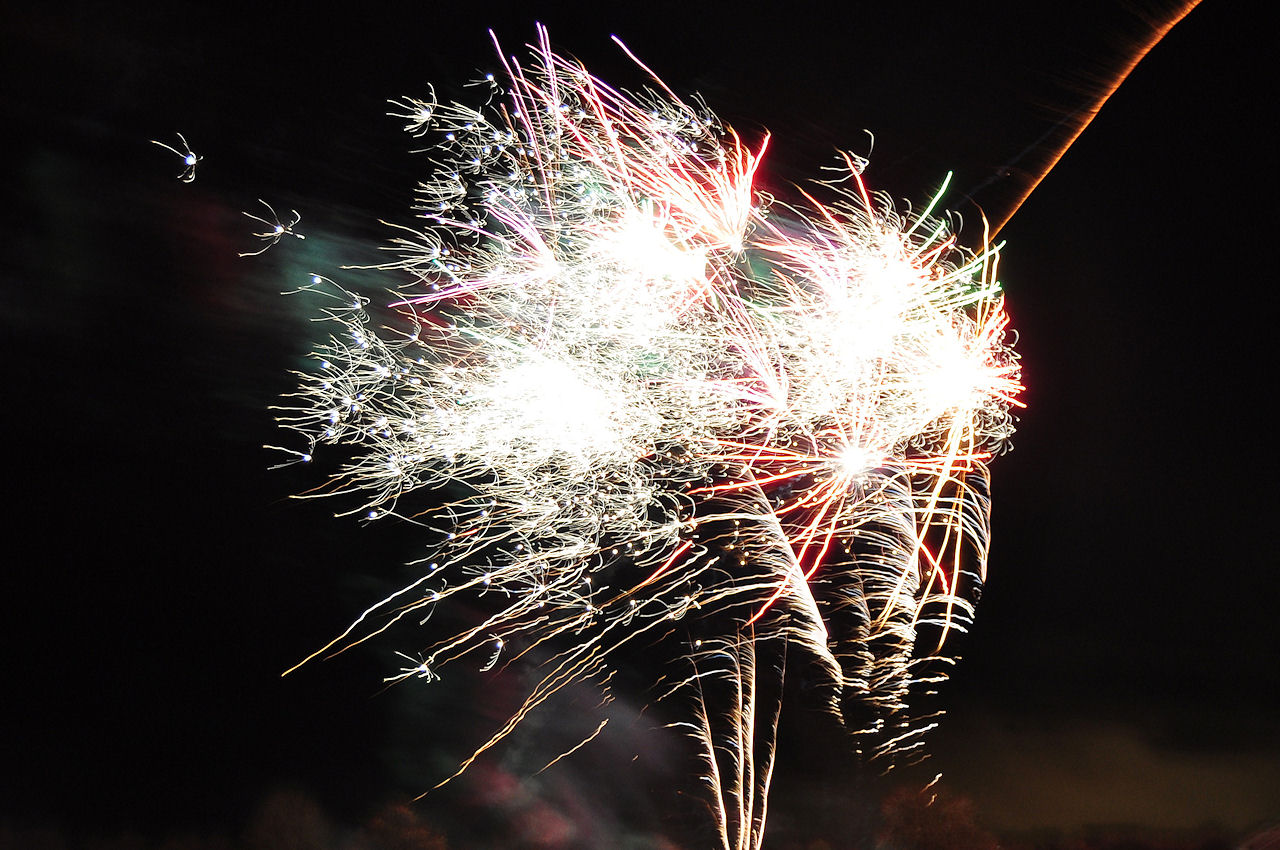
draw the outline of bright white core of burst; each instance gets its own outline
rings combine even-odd
[[[883,464],[883,458],[863,447],[858,445],[848,445],[842,449],[837,458],[840,472],[849,477],[855,477],[867,473]]]
[[[555,451],[582,458],[616,450],[622,442],[613,414],[615,405],[602,389],[589,383],[566,363],[546,358],[540,358],[505,369],[489,391],[495,411],[513,411],[518,413],[518,421],[510,421],[507,426],[525,431],[529,438]]]

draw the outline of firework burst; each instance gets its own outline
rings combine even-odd
[[[712,675],[736,680],[732,710],[720,715],[700,703],[707,736],[711,716],[747,718],[758,731],[776,728],[776,715],[756,703],[757,644],[773,640],[824,665],[837,693],[830,706],[874,755],[887,757],[919,747],[907,699],[921,660],[969,620],[984,573],[989,531],[986,462],[1007,444],[1020,385],[996,276],[996,248],[965,252],[931,208],[905,218],[863,185],[863,161],[846,155],[840,177],[784,206],[752,188],[768,139],[749,145],[700,104],[683,100],[662,84],[635,96],[618,91],[552,51],[542,30],[528,60],[504,59],[505,78],[484,80],[490,101],[479,108],[408,97],[393,105],[432,162],[418,193],[419,223],[398,229],[386,268],[412,276],[385,327],[375,327],[365,301],[319,275],[306,287],[329,297],[332,334],[280,416],[307,439],[307,461],[326,443],[354,446],[354,455],[322,492],[358,493],[366,517],[401,516],[436,529],[420,580],[376,604],[316,656],[340,651],[407,619],[425,621],[437,606],[465,597],[486,613],[462,631],[439,635],[393,679],[433,678],[464,657],[486,670],[526,653],[541,660],[544,674],[518,712],[478,752],[500,741],[529,711],[572,682],[608,680],[612,654],[624,644],[676,634],[708,636],[702,671],[681,680],[681,693]],[[748,802],[719,814],[724,846],[755,846],[763,830],[769,766],[749,767],[752,735],[720,786]],[[426,514],[405,508],[413,491],[435,491]],[[713,775],[726,752],[708,738],[705,748]]]

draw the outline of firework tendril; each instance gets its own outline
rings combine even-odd
[[[327,296],[331,336],[280,411],[281,422],[305,436],[307,461],[325,444],[347,444],[350,458],[322,492],[358,493],[366,517],[402,516],[434,529],[420,580],[374,605],[312,658],[355,646],[402,620],[422,621],[455,598],[483,613],[466,628],[438,635],[392,679],[440,678],[451,663],[493,668],[522,655],[538,659],[543,674],[515,715],[479,752],[502,740],[525,714],[571,683],[609,680],[613,655],[624,645],[685,635],[687,674],[672,673],[677,693],[727,675],[738,681],[727,718],[758,714],[742,672],[804,656],[825,670],[833,686],[830,708],[871,758],[911,755],[928,723],[914,716],[908,697],[949,633],[968,625],[985,572],[989,533],[988,460],[1006,446],[1021,385],[996,275],[997,247],[966,251],[932,207],[905,216],[864,186],[864,160],[845,154],[839,174],[785,205],[752,187],[768,140],[749,145],[699,103],[682,100],[659,81],[638,95],[620,92],[552,51],[542,29],[527,61],[506,57],[503,77],[484,80],[492,96],[478,109],[428,98],[392,102],[431,161],[429,179],[419,185],[416,225],[398,227],[385,268],[412,277],[381,328],[364,300],[318,275],[307,288]],[[763,792],[756,812],[720,816],[724,846],[752,846],[763,826]],[[701,699],[693,737],[707,736],[713,712]],[[428,511],[406,508],[415,490],[430,495]],[[767,786],[767,764],[746,783]],[[762,726],[776,728],[776,715],[761,707]]]

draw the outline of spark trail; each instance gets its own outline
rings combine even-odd
[[[1069,130],[1060,143],[1054,148],[1045,164],[1027,181],[1026,186],[991,230],[992,237],[999,233],[1052,171],[1098,115],[1106,104],[1142,61],[1168,34],[1199,5],[1200,0],[1184,0],[1180,7],[1168,17],[1152,26],[1146,38],[1128,57],[1120,69],[1102,89],[1088,106],[1063,119],[1061,123]]]
[[[783,205],[752,187],[768,142],[746,143],[699,103],[682,100],[654,77],[656,89],[624,94],[553,51],[542,29],[527,61],[504,57],[504,79],[487,79],[490,101],[477,108],[425,98],[393,102],[409,133],[427,144],[431,176],[418,187],[418,223],[398,227],[385,268],[410,276],[385,327],[376,327],[365,301],[319,275],[305,288],[327,296],[331,338],[280,412],[281,422],[305,436],[307,461],[327,443],[351,446],[351,458],[316,495],[358,494],[366,518],[401,516],[433,529],[421,579],[374,605],[314,657],[340,652],[404,621],[427,621],[436,607],[463,600],[484,615],[462,630],[439,634],[394,679],[438,679],[451,663],[496,668],[523,654],[540,660],[543,675],[520,708],[476,754],[498,743],[525,715],[571,683],[608,681],[615,652],[628,644],[683,646],[704,665],[674,691],[685,693],[711,678],[734,680],[730,708],[721,713],[700,701],[704,732],[727,717],[756,729],[731,757],[709,736],[704,750],[721,796],[718,819],[723,846],[756,846],[762,833],[777,712],[756,702],[759,646],[815,661],[834,683],[831,708],[872,756],[888,758],[919,749],[908,694],[949,630],[965,628],[985,574],[989,527],[987,461],[1006,446],[1021,385],[996,275],[997,247],[966,251],[932,210],[904,217],[863,184],[863,161],[845,155],[842,175]],[[406,507],[417,492],[434,493],[426,513]],[[707,652],[680,636],[706,635]],[[748,762],[756,750],[769,755],[758,769]]]

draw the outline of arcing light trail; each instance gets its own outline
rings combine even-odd
[[[477,753],[502,740],[526,713],[575,681],[608,682],[614,652],[625,644],[700,634],[684,642],[691,672],[674,691],[729,677],[734,697],[722,715],[701,698],[699,733],[712,772],[729,762],[710,730],[715,718],[776,730],[776,715],[756,707],[756,671],[782,665],[757,657],[757,647],[816,660],[833,682],[831,708],[872,756],[889,757],[920,746],[907,698],[922,660],[969,620],[984,573],[990,526],[986,462],[1006,446],[1021,385],[996,275],[996,246],[968,253],[930,212],[904,217],[864,186],[861,161],[846,155],[843,174],[784,206],[752,187],[767,143],[751,145],[666,87],[628,96],[552,52],[543,30],[527,65],[510,57],[481,109],[410,98],[396,104],[410,134],[427,141],[432,175],[419,189],[420,225],[400,228],[388,268],[412,274],[388,328],[376,330],[362,300],[319,275],[308,288],[328,296],[333,333],[280,417],[308,440],[307,461],[325,444],[349,444],[355,453],[323,492],[359,493],[366,517],[404,516],[435,529],[421,579],[374,606],[313,658],[357,644],[405,619],[423,621],[451,599],[464,598],[484,615],[462,631],[439,635],[394,679],[435,679],[464,658],[483,670],[524,654],[539,660],[543,674],[520,709]],[[762,832],[770,768],[750,769],[751,737],[720,788],[736,789],[738,807],[719,807],[723,846],[755,847]],[[436,491],[425,515],[404,507],[413,491]]]
[[[1152,49],[1163,40],[1168,33],[1183,20],[1200,4],[1200,0],[1185,0],[1173,14],[1153,28],[1144,42],[1128,58],[1120,70],[1100,92],[1092,103],[1086,108],[1074,113],[1062,122],[1068,126],[1070,131],[1052,152],[1046,164],[1037,171],[1003,216],[991,229],[991,238],[1000,232],[1090,125],[1105,105]]]

